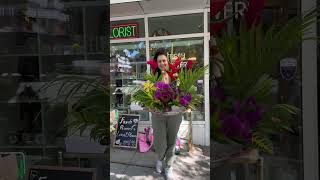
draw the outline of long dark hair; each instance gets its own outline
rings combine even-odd
[[[162,49],[158,49],[155,54],[153,60],[154,58],[154,60],[157,64],[157,60],[158,56],[163,55],[167,56],[164,49],[160,48]],[[158,77],[160,77],[161,73],[161,71],[159,67],[158,66],[155,72],[156,73],[158,73]]]

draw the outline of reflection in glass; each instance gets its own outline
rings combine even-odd
[[[107,48],[105,35],[106,6],[96,7],[86,7],[78,2],[57,0],[51,1],[12,0],[1,2],[0,15],[0,66],[0,86],[1,90],[0,99],[0,151],[12,152],[21,151],[27,155],[27,164],[56,165],[57,150],[66,152],[66,135],[65,122],[67,106],[46,110],[48,104],[52,105],[48,98],[53,98],[58,90],[53,88],[44,93],[39,93],[39,87],[61,75],[76,75],[80,77],[100,77],[106,64],[106,57],[104,52]],[[69,165],[84,166],[76,162],[69,159]],[[98,161],[88,160],[91,166],[95,166]],[[97,174],[97,179],[106,179],[101,177],[102,171]],[[90,44],[96,44],[93,49]],[[92,43],[91,39],[98,40]],[[69,2],[67,7],[64,3]],[[97,25],[94,29],[92,24]]]
[[[203,19],[203,13],[199,14],[195,14],[177,15],[173,16],[155,17],[149,19],[149,36],[151,37],[160,36],[175,35],[184,34],[199,33],[203,33],[204,29],[203,24],[204,20]]]

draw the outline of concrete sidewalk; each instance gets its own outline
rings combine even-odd
[[[164,180],[163,175],[155,174],[155,167],[156,157],[155,153],[151,151],[147,153],[141,153],[134,150],[130,150],[118,149],[110,148],[110,176],[111,180],[119,179],[132,180]],[[205,180],[210,179],[210,158],[209,147],[195,147],[195,151],[191,154],[184,150],[185,148],[182,149],[180,155],[176,156],[177,157],[175,162],[172,166],[174,175],[176,176],[175,180]]]

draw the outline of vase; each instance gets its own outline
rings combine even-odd
[[[230,144],[221,144],[216,142],[212,142],[211,149],[213,153],[213,158],[212,167],[215,168],[220,167],[227,164],[243,164],[245,165],[250,164],[257,163],[260,158],[259,150],[255,148],[249,148],[243,149],[243,146],[239,144],[234,143]]]
[[[248,148],[250,149],[246,149],[232,155],[231,154],[230,161],[230,162],[235,163],[246,163],[251,164],[256,163],[259,159],[260,157],[259,150],[255,148]]]

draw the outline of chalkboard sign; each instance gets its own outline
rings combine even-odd
[[[120,147],[133,148],[137,148],[137,141],[138,127],[138,123],[140,119],[140,115],[120,115],[118,120],[118,124],[116,134],[114,143],[114,147]]]
[[[96,173],[95,169],[91,168],[84,168],[70,167],[50,166],[33,166],[29,169],[28,176],[28,180],[96,180]]]

